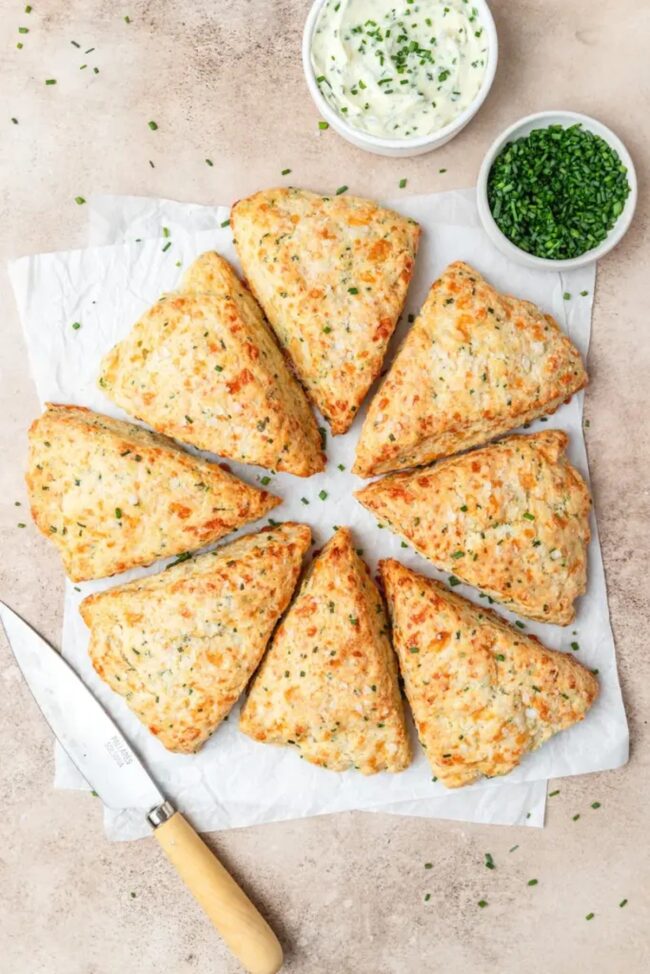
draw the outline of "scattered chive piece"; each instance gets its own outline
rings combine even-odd
[[[515,845],[509,849],[509,853],[511,853],[519,848],[519,844]]]
[[[75,330],[79,330],[81,327],[81,323],[77,321],[73,322],[71,327]]]
[[[302,496],[301,501],[304,505],[309,505],[310,502],[309,501],[306,497],[303,497]]]
[[[80,48],[80,44],[73,40],[69,42],[74,46],[79,49]]]
[[[516,619],[515,624],[518,628],[523,629],[525,628],[525,624],[519,620],[517,620]]]
[[[441,168],[440,170],[439,168],[439,173],[446,173],[447,171],[447,169],[445,168]]]
[[[628,900],[629,899],[625,898],[619,903],[619,908],[622,908],[626,906],[628,902]]]
[[[26,34],[29,33],[29,28],[23,27],[18,27],[18,33],[22,34]]]
[[[221,222],[220,227],[223,228],[228,227],[230,224],[230,220],[228,219],[224,220],[226,221]]]
[[[95,797],[99,797],[98,793],[94,790],[92,790],[91,793],[92,796]]]
[[[626,169],[617,153],[600,137],[585,129],[578,123],[567,127],[554,125],[534,130],[524,137],[508,143],[496,158],[489,174],[487,192],[490,209],[499,228],[509,240],[526,252],[549,259],[567,259],[578,256],[595,247],[605,238],[622,212],[630,190]],[[569,300],[571,295],[565,291],[564,299]]]
[[[99,74],[99,68],[95,67],[93,67],[93,70],[94,74]]]
[[[559,794],[560,794],[560,790],[558,789],[555,790],[549,793],[549,797],[553,797]]]
[[[153,131],[157,130],[158,126],[156,122],[152,120],[151,119],[148,123],[149,128]]]
[[[601,807],[601,803],[597,801],[596,801],[591,804],[591,808],[593,809],[597,809]]]
[[[335,195],[340,195],[344,193],[348,190],[348,186],[347,185],[343,185],[338,188],[337,189]]]
[[[281,175],[283,175],[283,176],[291,173],[293,171],[289,168],[286,168],[281,171]]]
[[[563,295],[563,300],[567,301],[571,299],[572,296],[570,292],[564,292]]]
[[[399,180],[399,188],[405,188],[407,184],[407,178],[403,178]]]
[[[454,587],[462,583],[460,581],[456,576],[450,576],[448,580],[450,586]]]
[[[580,296],[588,296],[589,292],[588,290],[584,290],[580,292]]]
[[[132,891],[130,894],[131,898],[136,898],[136,893]]]
[[[25,528],[26,526],[26,524],[21,522],[20,521],[17,525],[18,528]]]
[[[328,496],[328,492],[324,489],[319,492],[319,497],[322,501],[326,500]]]
[[[322,130],[327,130],[329,127],[329,123],[325,121],[321,120],[320,120],[318,124],[319,129]]]
[[[536,879],[530,879],[527,883],[528,886],[534,886],[538,884],[538,880]]]
[[[535,516],[531,513],[527,511],[528,512],[524,512],[523,517],[523,518],[529,520],[529,521],[533,521],[535,520]]]
[[[169,250],[172,245],[172,243],[173,242],[169,241],[163,246],[162,251],[163,252],[167,252],[165,251]]]
[[[32,12],[32,6],[28,4],[28,5],[25,6],[25,13],[28,14]]]
[[[115,509],[115,516],[118,520],[122,518],[122,512],[121,508],[117,507]]]
[[[76,201],[77,205],[82,205],[86,203],[86,199],[84,197],[80,196],[76,196],[75,199],[75,203]]]
[[[18,119],[14,117],[12,117],[11,120],[12,123],[16,125],[19,124],[18,121]]]
[[[22,42],[18,42],[16,45],[17,49],[19,49],[19,50],[23,48],[23,44]]]
[[[588,921],[594,918],[595,915],[592,911],[585,916],[585,919]]]
[[[489,853],[485,853],[485,867],[491,870],[496,869],[493,859],[492,855]]]
[[[88,49],[83,53],[87,54],[92,52],[96,49],[93,47],[89,49]]]
[[[579,643],[576,641],[572,641],[571,644],[571,649],[574,651],[578,651],[580,647],[579,648]]]
[[[82,64],[79,69],[82,70],[87,68],[87,64]]]
[[[427,862],[424,864],[424,868],[427,869],[431,869],[433,868],[433,864],[431,862]]]
[[[580,819],[580,817],[581,817],[579,813],[577,813],[572,817],[572,821],[576,821]]]
[[[212,160],[208,158],[206,158],[205,161],[208,166],[211,167],[214,165]]]
[[[424,896],[424,902],[428,902],[431,898],[431,894],[430,893],[426,893]],[[621,905],[623,905],[622,903]]]
[[[128,15],[124,15],[124,20],[126,24],[130,24],[131,23],[131,19]]]
[[[348,287],[348,293],[355,295],[359,293],[358,288],[354,287],[350,287],[349,289]]]
[[[151,168],[155,168],[155,166],[152,160],[149,160],[149,164]]]
[[[486,900],[482,899],[480,900],[479,900],[477,905],[481,908],[483,908],[487,907],[488,903]]]
[[[50,85],[56,85],[57,83],[56,79],[46,79],[45,81],[45,85],[49,86]]]
[[[168,227],[163,226],[162,229],[162,233],[164,238],[169,238],[170,236],[170,232]]]
[[[341,471],[345,471],[346,468],[345,465],[340,463],[339,465],[338,463],[338,469]]]
[[[260,477],[260,482],[263,486],[267,486],[271,481],[271,477],[267,475]]]

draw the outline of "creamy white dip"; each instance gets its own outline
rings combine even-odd
[[[332,108],[353,127],[379,137],[393,139],[416,138],[434,133],[450,123],[470,105],[481,88],[487,63],[487,35],[470,0],[326,0],[316,23],[311,45],[311,61],[319,89]]]

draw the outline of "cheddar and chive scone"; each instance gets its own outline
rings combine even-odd
[[[382,771],[400,772],[410,764],[411,753],[397,677],[396,661],[388,636],[388,625],[382,600],[365,564],[355,550],[349,529],[340,528],[313,562],[298,594],[276,632],[240,715],[240,729],[253,739],[270,744],[295,745],[304,759],[334,771],[356,769],[367,775]]]
[[[428,469],[393,475],[376,481],[356,493],[357,499],[438,568],[450,572],[520,614],[545,622],[568,626],[575,616],[574,602],[586,589],[587,551],[590,538],[589,515],[592,500],[584,480],[563,455],[569,439],[563,431],[551,430],[531,435],[513,435],[488,446],[442,462]]]
[[[201,547],[260,517],[280,503],[280,499],[241,481],[217,465],[189,454],[168,438],[78,406],[47,404],[45,413],[32,424],[29,433],[29,453],[26,479],[33,518],[39,529],[57,545],[67,574],[74,581],[95,579]]]
[[[420,234],[418,224],[371,201],[346,195],[324,196],[294,187],[264,190],[236,203],[230,216],[235,242],[247,282],[261,305],[283,348],[288,354],[308,395],[329,423],[334,435],[348,431],[368,390],[380,371],[386,350],[404,303],[413,270]]]
[[[159,431],[202,449],[230,459],[307,477],[324,469],[320,432],[303,391],[288,367],[256,302],[225,259],[212,251],[199,257],[185,275],[179,291],[163,296],[103,359],[99,385],[113,402]]]
[[[477,606],[448,590],[443,584],[417,574],[391,558],[380,563],[380,572],[385,588],[393,629],[393,640],[419,737],[435,776],[449,788],[470,784],[483,776],[491,777],[509,773],[527,752],[536,749],[556,733],[582,720],[598,695],[598,682],[591,672],[566,653],[548,650],[535,638],[508,625],[493,612]]]
[[[179,563],[162,572],[86,598],[79,609],[91,633],[89,652],[95,671],[115,691],[123,696],[131,709],[168,750],[189,753],[198,750],[232,708],[259,663],[275,625],[288,604],[300,573],[302,558],[312,539],[309,527],[289,522],[243,537],[195,559]]]
[[[453,262],[433,285],[427,299],[369,407],[358,442],[354,472],[363,477],[422,465],[477,445],[553,411],[587,384],[587,376],[578,351],[550,315],[545,315],[532,303],[501,294],[488,284],[478,272],[463,262]]]

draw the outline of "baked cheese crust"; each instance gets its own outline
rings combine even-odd
[[[29,433],[29,453],[26,479],[33,519],[41,531],[58,547],[67,575],[74,581],[100,578],[179,553],[197,549],[260,517],[280,503],[280,499],[241,481],[217,465],[188,454],[173,441],[135,425],[104,416],[78,406],[47,404],[45,413],[32,424]]]
[[[509,773],[527,752],[536,749],[556,733],[582,720],[598,695],[598,682],[593,674],[568,654],[547,649],[535,638],[508,625],[493,612],[479,607],[451,592],[439,582],[422,577],[393,559],[380,562],[380,572],[386,591],[393,628],[393,640],[420,740],[436,777],[449,788],[470,784],[483,776],[491,777]]]
[[[404,304],[420,236],[418,224],[365,199],[345,195],[323,196],[296,188],[267,189],[237,203],[230,215],[238,254],[248,282],[309,395],[337,435],[349,429],[368,390],[380,372],[386,349]]]
[[[545,622],[567,625],[575,618],[574,601],[586,591],[588,545],[590,538],[589,515],[592,500],[584,480],[563,455],[569,439],[563,431],[552,430],[530,435],[513,435],[491,445],[445,461],[427,469],[389,476],[355,493],[358,500],[438,568],[447,571],[522,615]]]
[[[238,461],[307,477],[325,468],[320,433],[304,393],[287,366],[257,303],[225,259],[211,251],[200,256],[186,273],[180,291],[164,296],[135,324],[128,336],[111,350],[102,361],[99,385],[113,402],[161,432],[201,449]]]
[[[288,522],[242,538],[162,572],[86,598],[79,609],[91,633],[89,651],[95,671],[115,691],[124,697],[130,708],[168,750],[189,753],[198,750],[232,708],[259,663],[277,621],[288,604],[299,576],[303,556],[311,541],[311,532],[307,526]]]
[[[382,600],[366,565],[354,549],[351,532],[340,527],[313,562],[299,592],[277,630],[240,714],[240,729],[262,743],[295,745],[304,759],[334,771],[356,769],[366,774],[401,771],[410,764],[411,754],[398,682],[395,657],[388,636],[388,625]]]
[[[531,303],[498,293],[478,272],[463,262],[453,262],[433,285],[419,315],[401,347],[387,375],[370,404],[359,439],[353,471],[363,477],[423,465],[484,442],[553,411],[587,383],[587,376],[577,349],[561,331],[555,320]]]

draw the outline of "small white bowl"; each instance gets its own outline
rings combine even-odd
[[[631,222],[637,202],[637,178],[633,162],[624,144],[611,130],[597,120],[582,114],[566,111],[546,111],[524,117],[501,133],[488,150],[481,165],[477,182],[477,208],[483,227],[493,244],[506,256],[522,265],[537,269],[565,270],[574,269],[591,263],[601,258],[618,244],[626,232]],[[581,122],[583,128],[603,138],[618,155],[621,161],[626,167],[630,191],[622,211],[605,239],[596,247],[574,258],[553,260],[532,255],[513,244],[497,226],[490,209],[487,190],[489,174],[495,159],[507,143],[527,135],[533,130],[556,124],[568,126]]]
[[[482,86],[471,104],[448,125],[429,135],[410,139],[384,139],[364,132],[351,126],[329,104],[322,94],[317,83],[311,61],[311,42],[317,19],[326,0],[314,0],[306,21],[303,34],[302,51],[303,67],[307,84],[312,98],[324,120],[346,140],[356,146],[372,153],[394,157],[407,157],[420,155],[441,147],[457,135],[468,123],[478,111],[487,97],[495,76],[498,58],[498,42],[495,24],[486,0],[473,0],[472,6],[477,9],[479,23],[485,29],[488,40],[488,58]]]

